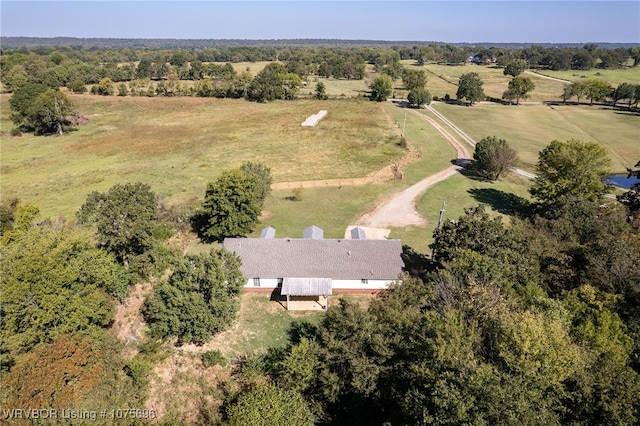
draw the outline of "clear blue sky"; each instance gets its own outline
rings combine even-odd
[[[367,40],[391,40],[461,42],[583,43],[590,42],[617,42],[640,43],[640,1],[568,1],[564,0],[456,1],[267,1],[4,1],[0,2],[0,32],[3,36],[145,38],[255,39],[280,39],[303,38]]]

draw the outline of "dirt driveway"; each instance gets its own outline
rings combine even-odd
[[[415,205],[417,197],[429,187],[458,173],[463,162],[470,159],[470,154],[466,146],[460,142],[435,120],[415,110],[408,110],[426,121],[442,134],[449,143],[455,148],[457,155],[457,163],[437,173],[426,178],[397,194],[392,198],[379,206],[374,211],[364,214],[356,223],[357,225],[377,228],[398,227],[424,224],[424,220],[416,210]]]

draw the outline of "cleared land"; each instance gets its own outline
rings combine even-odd
[[[640,84],[640,67],[625,69],[594,69],[585,71],[579,70],[555,71],[550,70],[538,71],[538,73],[551,77],[572,81],[576,81],[589,78],[595,78],[604,80],[610,83],[614,86],[624,82],[636,84]]]
[[[617,111],[607,106],[545,105],[531,105],[509,106],[490,103],[477,104],[471,107],[438,103],[433,106],[478,142],[484,137],[493,135],[505,139],[519,154],[521,162],[520,167],[533,173],[538,157],[538,153],[553,140],[565,141],[572,138],[590,142],[596,142],[606,147],[611,158],[613,171],[622,173],[629,167],[633,166],[640,158],[640,115],[621,110]]]
[[[3,94],[1,131],[3,135],[1,168],[3,197],[16,196],[26,202],[39,204],[45,216],[73,215],[91,190],[104,191],[116,183],[139,181],[147,183],[171,203],[180,203],[202,197],[207,183],[215,178],[223,169],[240,165],[244,161],[260,161],[271,167],[275,181],[360,177],[381,168],[402,156],[404,150],[398,146],[396,132],[390,129],[381,104],[364,101],[302,101],[261,104],[237,100],[198,98],[167,98],[72,96],[78,110],[89,118],[90,123],[63,137],[36,137],[28,135],[17,138],[7,137],[10,128],[7,96]],[[306,117],[318,111],[319,105],[330,112],[315,128],[303,128],[299,125]]]

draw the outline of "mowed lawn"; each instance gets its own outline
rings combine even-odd
[[[448,94],[451,99],[455,99],[458,88],[457,84],[461,75],[472,72],[477,73],[482,82],[485,95],[494,98],[501,99],[504,92],[508,87],[511,76],[504,76],[502,67],[469,64],[463,65],[451,65],[429,64],[422,66],[415,65],[414,61],[403,61],[403,65],[409,69],[427,71],[427,88],[432,95],[441,98]],[[533,81],[535,88],[529,95],[527,100],[539,102],[544,101],[559,101],[565,83],[553,80],[537,75],[525,74]]]
[[[521,168],[533,172],[538,159],[538,153],[553,140],[565,141],[573,138],[587,142],[596,142],[606,147],[612,162],[612,172],[624,173],[627,167],[632,167],[640,158],[640,115],[599,105],[590,106],[562,105],[531,105],[509,106],[491,103],[482,103],[469,107],[438,103],[433,107],[440,112],[477,141],[487,136],[495,136],[505,139],[519,154]]]
[[[621,83],[625,82],[635,84],[640,84],[640,67],[636,67],[632,68],[612,69],[599,69],[595,68],[590,70],[573,70],[559,71],[547,70],[535,71],[540,74],[555,78],[571,81],[578,81],[584,79],[594,78],[607,81],[615,87]]]
[[[26,202],[37,204],[45,216],[73,215],[91,190],[105,191],[114,184],[139,181],[148,183],[171,204],[189,202],[203,197],[206,185],[227,168],[238,166],[245,161],[260,161],[270,167],[275,181],[284,181],[360,177],[385,166],[401,156],[403,151],[397,144],[397,137],[383,113],[383,105],[366,101],[286,101],[261,104],[238,100],[181,97],[171,98],[72,96],[78,111],[90,119],[89,123],[62,137],[37,137],[30,135],[15,138],[8,135],[12,126],[9,120],[8,97],[4,94],[1,98],[2,122],[1,170],[3,199],[15,196]],[[300,122],[324,108],[330,112],[315,128],[301,128]]]

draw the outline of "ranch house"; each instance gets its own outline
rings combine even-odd
[[[302,238],[275,238],[275,230],[269,227],[262,231],[260,238],[226,238],[223,243],[224,248],[237,254],[242,260],[241,270],[248,279],[244,289],[251,290],[271,290],[280,289],[280,294],[287,297],[287,301],[292,297],[324,297],[324,302],[335,291],[377,292],[388,287],[393,282],[399,280],[403,270],[402,247],[400,240],[386,239],[367,239],[363,230],[355,227],[351,232],[352,239],[324,239],[322,230],[314,225],[304,230]]]

